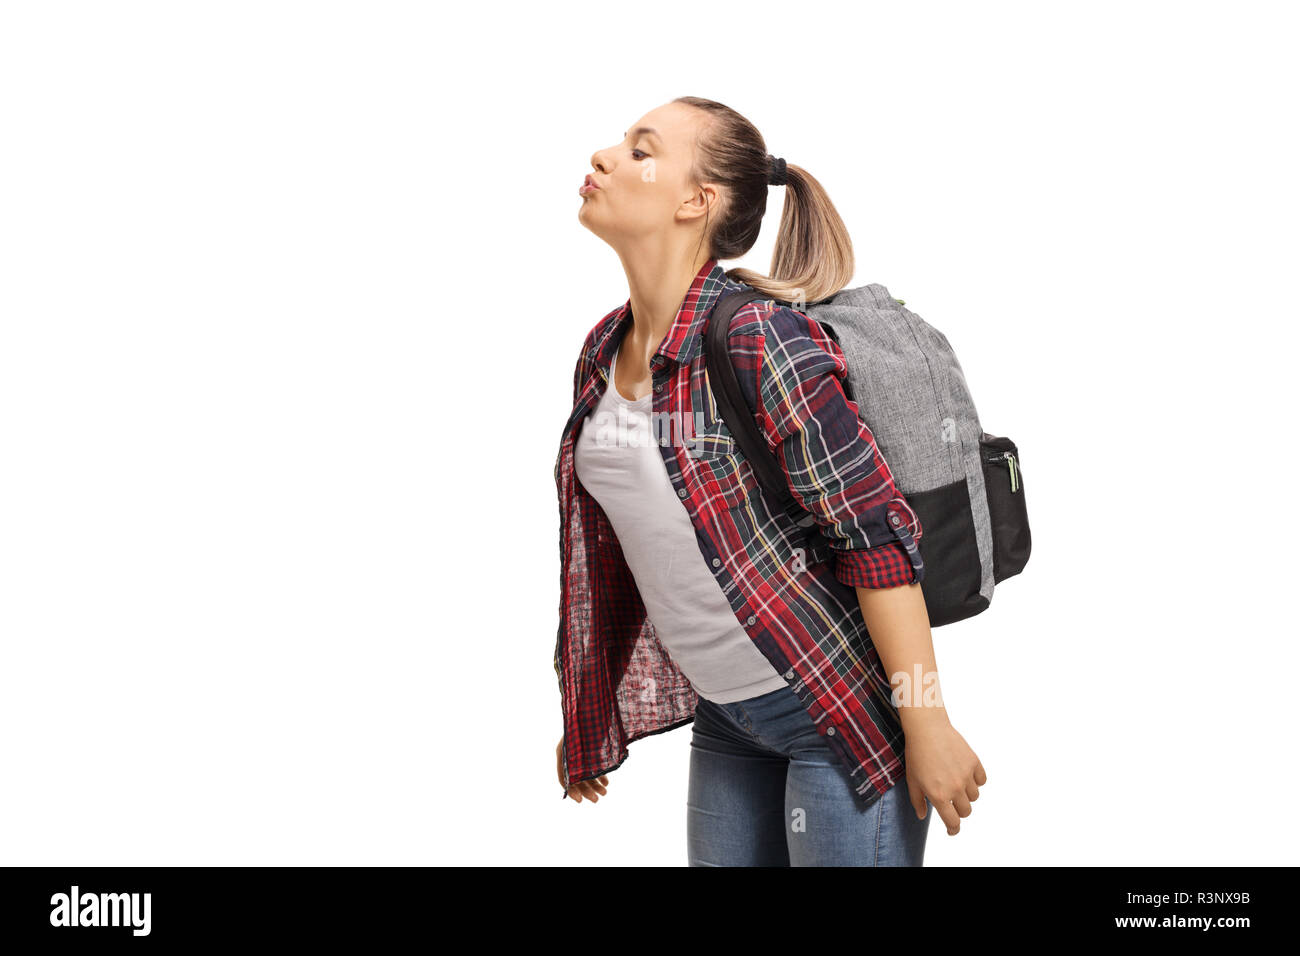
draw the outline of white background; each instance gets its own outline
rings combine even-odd
[[[598,805],[561,800],[554,764],[562,717],[552,664],[559,590],[554,459],[579,343],[629,292],[614,252],[577,223],[578,187],[592,157],[647,111],[681,94],[718,98],[755,121],[771,150],[819,177],[851,229],[862,283],[881,282],[951,339],[988,429],[1020,444],[1035,548],[1025,573],[1000,585],[990,611],[933,635],[951,716],[990,776],[957,837],[932,822],[925,864],[1290,864],[1296,856],[1294,492],[1297,217],[1294,30],[1286,3],[567,4],[223,3],[7,4],[0,15],[0,820],[0,864],[683,864],[688,728],[636,742]],[[774,191],[760,243],[739,264],[766,272],[782,196]]]

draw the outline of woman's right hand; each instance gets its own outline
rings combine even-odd
[[[599,796],[605,795],[608,782],[608,776],[601,776],[594,779],[583,780],[573,784],[567,789],[567,795],[577,802],[581,803],[584,796],[593,803],[598,802]],[[560,784],[564,786],[563,747],[563,737],[557,747],[557,777]]]

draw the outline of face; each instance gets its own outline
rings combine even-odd
[[[705,113],[683,104],[668,103],[640,117],[628,127],[621,141],[592,154],[590,179],[598,188],[582,187],[579,222],[616,248],[676,231],[688,238],[697,237],[703,228],[706,206],[715,211],[719,192],[715,186],[694,184],[688,179],[695,155],[695,142],[705,123]]]

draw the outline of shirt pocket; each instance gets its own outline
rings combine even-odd
[[[695,434],[695,439],[686,449],[688,459],[692,462],[691,477],[694,487],[707,498],[719,500],[726,508],[736,507],[747,501],[758,485],[756,475],[725,422],[719,419]]]

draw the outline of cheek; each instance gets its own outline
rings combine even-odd
[[[674,211],[673,192],[663,183],[653,179],[642,180],[638,171],[619,184],[619,192],[616,198],[619,211],[631,219],[648,224],[658,224],[671,220]]]

